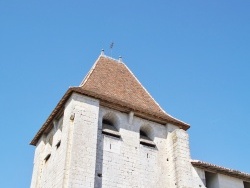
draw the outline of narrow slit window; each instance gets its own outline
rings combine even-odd
[[[108,120],[104,119],[103,118],[102,125],[102,133],[105,135],[114,136],[112,137],[120,138],[121,136],[119,132],[112,122]]]
[[[61,140],[59,141],[58,142],[56,145],[57,150],[59,148],[61,144]]]
[[[97,176],[101,178],[102,176],[101,172],[100,174],[99,172]]]
[[[52,154],[48,154],[44,159],[46,163],[49,159],[50,159],[51,155]]]

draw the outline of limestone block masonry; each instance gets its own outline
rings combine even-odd
[[[140,188],[145,187],[156,187],[161,188],[165,187],[188,188],[192,188],[191,166],[188,140],[188,136],[186,132],[171,124],[163,125],[134,116],[132,119],[130,113],[123,113],[106,107],[100,106],[98,100],[77,94],[73,94],[65,105],[62,129],[60,134],[61,138],[57,138],[59,134],[60,129],[50,131],[48,135],[42,137],[38,143],[35,154],[33,175],[31,187],[34,188],[41,187],[45,188],[60,187],[81,187],[85,188],[96,187],[110,188],[111,187],[135,187]],[[102,134],[102,121],[104,117],[110,118],[115,124],[122,138],[117,138]],[[140,128],[148,129],[149,136],[156,145],[156,147],[151,147],[140,144]],[[46,145],[50,145],[47,139],[52,135],[53,139],[52,146],[46,150]],[[47,162],[44,160],[47,154],[51,155]],[[60,147],[56,148],[57,141],[61,141]]]
[[[98,123],[99,101],[88,97],[76,94],[73,94],[66,104],[63,117],[63,121],[61,137],[61,143],[59,148],[56,147],[57,141],[53,128],[48,135],[42,137],[38,143],[36,148],[34,160],[34,166],[31,185],[32,188],[73,187],[94,187],[95,166],[97,139],[97,127]],[[45,146],[50,144],[45,140],[52,133],[54,137],[50,151],[46,151]],[[50,157],[46,162],[45,157],[50,153]],[[71,117],[73,113],[74,117],[73,122]]]
[[[172,147],[170,148],[173,148],[172,155],[172,163],[174,166],[175,176],[174,178],[176,187],[181,188],[191,188],[193,187],[192,174],[192,167],[190,164],[190,153],[188,136],[187,132],[181,129],[175,129],[177,130],[173,131],[171,135],[172,139]]]
[[[167,163],[168,155],[165,149],[167,145],[167,131],[166,126],[155,123],[135,116],[132,121],[128,113],[124,113],[100,106],[98,133],[98,153],[96,174],[102,174],[102,177],[98,177],[96,182],[98,182],[96,187],[100,187],[101,184],[103,188],[116,187],[166,187],[170,179],[166,175],[169,167]],[[116,138],[102,134],[102,121],[103,117],[111,117],[116,120],[116,125],[122,138]],[[154,148],[141,145],[139,141],[140,137],[140,127],[146,127],[150,129],[150,136],[157,146]]]
[[[31,188],[95,188],[109,188],[113,187],[128,188],[149,188],[153,187],[158,188],[195,188],[206,187],[205,171],[201,169],[193,167],[190,162],[190,153],[188,136],[187,132],[171,124],[164,125],[131,115],[131,113],[125,113],[105,107],[99,105],[99,101],[93,98],[77,94],[73,94],[68,100],[65,106],[63,115],[57,120],[56,125],[48,134],[41,137],[37,144],[34,159],[34,165]],[[213,188],[244,188],[242,180],[219,174],[211,184]],[[102,124],[104,117],[113,121],[121,136],[120,138],[102,134]],[[146,130],[151,140],[155,143],[156,147],[151,147],[140,144],[140,129]],[[50,156],[47,162],[45,159],[49,154]],[[56,146],[60,141],[60,147]]]

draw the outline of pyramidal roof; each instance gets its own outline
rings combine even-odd
[[[52,121],[57,115],[60,111],[64,104],[73,92],[89,96],[95,98],[99,99],[101,105],[106,106],[119,110],[123,112],[128,112],[133,111],[136,116],[140,117],[163,124],[171,123],[178,126],[186,131],[190,127],[189,125],[171,116],[165,112],[147,91],[138,80],[125,64],[120,60],[122,59],[117,60],[101,54],[87,75],[82,82],[78,87],[70,87],[44,124],[35,137],[31,142],[32,145],[35,145],[42,134],[48,132],[52,127]]]
[[[96,97],[99,98],[105,99],[116,104],[118,104],[131,109],[131,110],[136,111],[157,117],[161,117],[170,121],[176,124],[188,125],[176,119],[167,114],[159,105],[147,91],[138,80],[125,64],[121,60],[117,60],[101,54],[94,65],[81,84],[80,87],[84,90],[89,92]]]
[[[144,111],[152,114],[159,115],[165,115],[164,111],[161,108],[137,79],[124,63],[121,62],[106,56],[100,56],[89,73],[80,86],[82,89],[90,92],[98,97],[104,98],[116,103],[126,106],[136,111],[137,110],[142,112]]]

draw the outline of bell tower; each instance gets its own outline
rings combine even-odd
[[[78,87],[70,87],[30,143],[36,147],[34,159],[34,165],[31,186],[33,188],[41,187],[45,188],[62,187],[104,188],[117,187],[136,187],[140,188],[145,187],[150,187],[193,188],[192,181],[192,167],[190,159],[188,135],[186,131],[189,127],[189,125],[171,116],[163,110],[142,85],[121,59],[117,60],[107,56],[102,52],[89,72]]]

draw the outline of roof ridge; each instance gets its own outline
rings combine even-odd
[[[131,74],[141,86],[144,90],[153,100],[156,104],[163,112],[167,114],[161,107],[151,94],[147,91],[147,89],[143,86],[139,80],[133,73],[126,65],[126,64],[123,63],[126,68],[128,69]]]
[[[163,115],[168,117],[173,122],[190,127],[188,124],[170,115],[165,111],[148,91],[142,84],[134,74],[123,61],[112,58],[101,53],[101,54],[98,58],[89,72],[80,85],[81,88],[97,93],[103,93],[106,97],[115,98],[121,101],[126,101],[131,104],[135,102],[138,107],[146,110],[152,111],[152,113],[160,113]],[[118,71],[119,69],[124,70],[128,72],[121,76],[119,72],[113,72],[110,75],[110,71],[114,70]],[[125,84],[127,81],[132,82],[129,84],[135,84],[134,86]],[[139,94],[139,97],[134,97],[134,94]],[[111,90],[112,90],[118,93],[112,93]],[[107,84],[111,82],[113,84]],[[122,88],[126,86],[126,89]],[[125,80],[118,79],[120,78]],[[110,64],[106,64],[109,62]]]
[[[144,90],[150,97],[151,99],[152,97],[152,99],[159,108],[167,115],[172,118],[185,124],[188,124],[186,123],[185,122],[178,119],[172,116],[165,111],[154,98],[148,91],[141,83],[139,80],[128,67],[127,65],[122,62],[120,63],[124,64],[124,66],[128,69],[131,74],[141,86]]]
[[[111,57],[104,54],[100,54],[99,56],[93,65],[90,70],[81,82],[79,86],[80,87],[84,85],[94,70],[97,64],[101,57],[107,58],[117,62],[118,63],[120,63],[126,65],[121,61],[120,61],[117,59]]]
[[[79,86],[80,87],[84,85],[92,73],[96,66],[96,64],[97,64],[99,60],[103,55],[99,55],[99,56],[89,71],[82,81]]]
[[[104,54],[102,54],[98,57],[101,57],[108,58],[114,61],[117,61],[119,63],[124,63],[121,61],[118,60],[120,59],[116,59],[112,57],[108,56]]]

